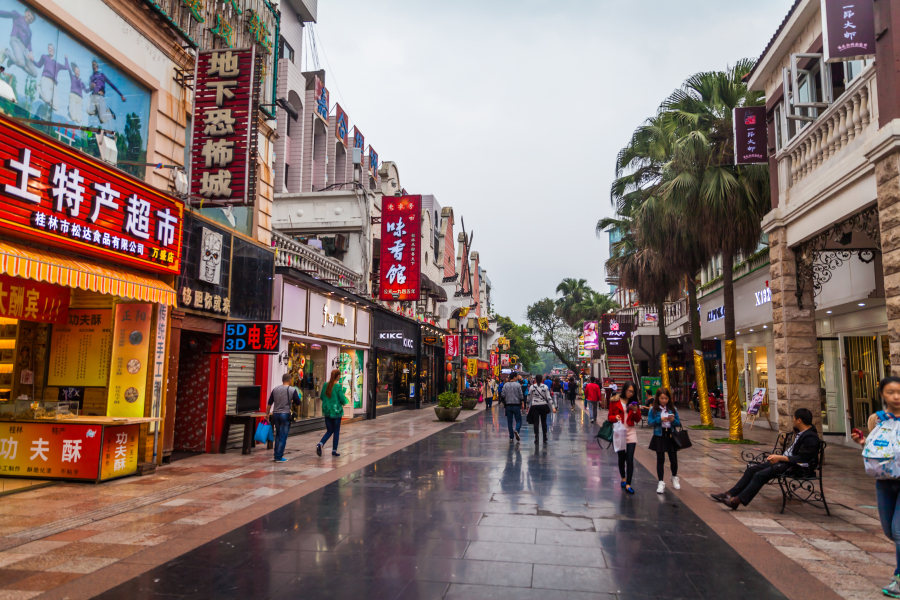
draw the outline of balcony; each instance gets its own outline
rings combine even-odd
[[[366,290],[361,289],[362,276],[346,267],[340,262],[333,258],[325,256],[323,251],[296,241],[273,230],[272,235],[273,244],[277,248],[275,262],[277,266],[290,267],[353,293],[363,296],[367,296]]]

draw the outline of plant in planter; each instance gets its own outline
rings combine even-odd
[[[444,421],[455,421],[458,417],[461,410],[461,400],[459,395],[453,392],[448,391],[439,395],[438,400],[438,405],[434,407],[435,413],[439,420]]]
[[[461,392],[462,400],[462,408],[465,410],[474,410],[477,405],[478,401],[478,391],[473,388],[466,388]]]

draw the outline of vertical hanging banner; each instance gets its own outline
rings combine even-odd
[[[460,335],[449,335],[445,337],[446,348],[445,355],[448,357],[459,357],[460,341]]]
[[[474,358],[468,358],[467,361],[467,374],[470,376],[476,376],[478,369],[478,360]]]
[[[254,201],[255,193],[259,91],[259,75],[255,48],[228,50],[207,50],[198,53],[195,70],[193,136],[190,169],[191,197],[215,205],[247,205]]]
[[[334,133],[337,139],[341,141],[346,148],[348,145],[348,140],[349,130],[348,117],[346,113],[339,104],[335,104],[335,113],[336,117],[335,121],[336,125]]]
[[[768,132],[766,124],[766,106],[756,106],[754,107],[741,107],[733,109],[733,120],[735,161],[735,165],[758,164],[768,163]]]
[[[116,305],[115,313],[111,369],[108,401],[107,416],[137,418],[143,417],[146,394],[147,374],[147,363],[149,358],[152,305],[141,303],[124,303]]]
[[[583,328],[584,346],[586,350],[599,350],[599,326],[598,321],[585,321]]]
[[[418,243],[420,235],[421,195],[414,196],[384,197],[382,205],[380,281],[380,300],[409,301],[420,300],[420,247]]]
[[[369,145],[369,171],[370,175],[375,176],[378,169],[378,160],[379,162],[378,153]]]
[[[157,418],[161,417],[161,408],[165,367],[168,306],[164,304],[157,304],[157,317],[155,343],[155,354],[153,378],[151,417]],[[159,422],[153,422],[149,424],[149,430],[152,434],[158,429]]]
[[[830,63],[874,57],[876,37],[873,0],[821,0],[821,6],[824,54],[825,61]]]
[[[329,104],[329,92],[317,75],[315,78],[315,90],[316,112],[317,116],[322,120],[322,122],[327,124],[328,116],[330,111]]]

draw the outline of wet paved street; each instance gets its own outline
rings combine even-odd
[[[106,592],[101,598],[363,598],[370,599],[455,598],[576,599],[705,598],[785,598],[780,593],[669,490],[662,497],[655,493],[656,476],[636,464],[635,497],[621,491],[614,452],[599,449],[581,411],[562,410],[552,425],[550,445],[536,445],[524,422],[521,445],[510,444],[496,407],[426,438]]]

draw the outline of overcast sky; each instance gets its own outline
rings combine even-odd
[[[615,156],[631,134],[685,78],[698,71],[721,69],[743,57],[757,58],[788,11],[793,0],[757,0],[751,4],[718,0],[631,0],[455,0],[320,0],[317,29],[319,66],[327,70],[327,88],[381,156],[398,164],[401,184],[410,193],[434,194],[443,207],[452,206],[458,221],[462,215],[493,286],[495,311],[521,322],[528,304],[554,294],[555,287],[564,277],[585,278],[597,290],[608,292],[603,264],[608,255],[608,242],[595,237],[597,219],[612,213],[609,199]]]

